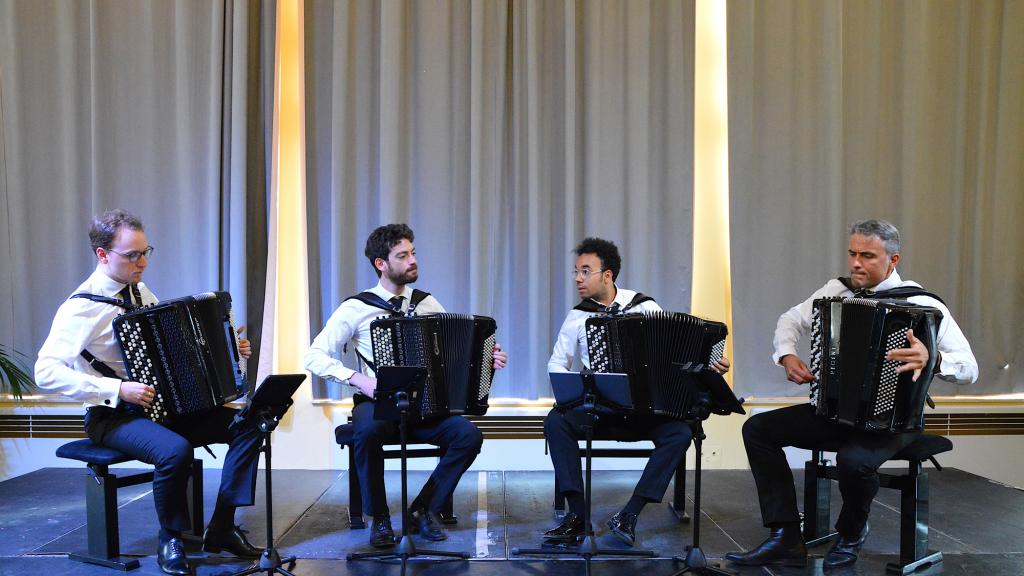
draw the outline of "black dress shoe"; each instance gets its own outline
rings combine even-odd
[[[262,554],[262,549],[253,546],[247,539],[243,530],[238,526],[233,526],[226,531],[209,525],[203,535],[203,551],[211,553],[218,553],[225,550],[240,558],[256,558]]]
[[[735,552],[727,553],[724,558],[729,561],[736,564],[754,566],[775,565],[800,567],[806,565],[807,559],[807,551],[798,525],[772,528],[770,536],[756,548],[745,553]]]
[[[447,539],[447,535],[444,529],[441,521],[438,515],[427,510],[422,509],[411,512],[412,520],[410,526],[410,531],[419,534],[422,538],[432,541],[441,541]]]
[[[384,548],[393,547],[396,542],[396,536],[391,524],[390,517],[379,520],[375,519],[372,524],[370,541],[370,545],[375,548]]]
[[[575,513],[570,512],[565,515],[559,525],[545,532],[544,533],[544,538],[551,541],[575,541],[582,540],[586,534],[584,522],[582,517]]]
[[[835,542],[828,552],[823,562],[823,568],[833,568],[853,564],[857,560],[859,552],[866,540],[869,530],[867,523],[866,523],[860,534],[855,537],[850,538],[840,535],[839,539]]]
[[[158,552],[158,563],[161,570],[165,573],[176,576],[188,576],[192,574],[192,570],[189,564],[185,553],[183,541],[179,538],[172,538],[159,545]]]
[[[621,512],[613,515],[606,523],[606,525],[612,533],[620,540],[629,546],[634,546],[636,539],[635,534],[635,530],[638,514]]]

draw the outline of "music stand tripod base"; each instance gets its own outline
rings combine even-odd
[[[598,548],[592,524],[592,479],[593,423],[583,426],[586,443],[586,471],[584,488],[585,498],[585,509],[584,526],[587,531],[583,540],[578,547],[561,549],[529,548],[512,548],[512,555],[574,555],[585,559],[588,575],[590,568],[590,561],[594,556],[655,557],[656,553],[652,550],[636,549],[630,550]],[[556,374],[559,382],[575,377],[579,379],[582,403],[578,405],[592,422],[596,421],[598,404],[608,407],[622,404],[622,402],[602,402],[602,396],[595,379],[595,374],[590,372],[580,373],[552,373],[552,385],[556,383]],[[628,389],[628,380],[624,374],[599,374],[598,377],[613,377],[624,384],[623,388]]]
[[[375,419],[394,420],[396,415],[399,423],[401,454],[402,536],[399,542],[392,551],[349,553],[346,557],[346,561],[363,560],[385,561],[396,560],[401,562],[404,574],[405,567],[409,562],[437,558],[448,560],[464,560],[470,557],[469,553],[418,549],[409,533],[409,524],[407,462],[407,428],[412,390],[422,389],[427,374],[425,368],[404,366],[379,366],[376,374],[378,379],[374,413]]]
[[[269,375],[256,390],[245,409],[238,415],[232,426],[243,425],[251,419],[263,434],[263,445],[261,449],[265,458],[265,482],[267,547],[253,566],[231,574],[230,576],[245,576],[256,573],[265,573],[270,576],[276,573],[285,576],[294,576],[284,565],[293,567],[296,561],[296,556],[281,558],[274,545],[273,536],[272,459],[271,436],[278,424],[292,404],[291,397],[306,378],[306,374]]]

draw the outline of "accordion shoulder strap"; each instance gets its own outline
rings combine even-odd
[[[109,378],[121,379],[111,367],[107,364],[98,359],[91,353],[87,350],[83,349],[80,354],[89,364],[89,365],[103,376]]]
[[[395,313],[393,306],[388,302],[375,293],[368,291],[364,291],[345,299],[345,301],[355,299],[367,305],[381,309],[396,315],[401,315]],[[417,305],[431,294],[417,289],[413,289],[408,312],[411,316]]]
[[[608,312],[613,309],[619,313],[627,311],[636,306],[648,301],[654,301],[653,298],[638,291],[628,304],[619,311],[615,303],[610,307],[605,307],[591,299],[582,301],[574,307],[574,310],[593,313]]]
[[[130,311],[135,309],[135,306],[118,298],[96,295],[98,294],[84,293],[77,293],[72,295],[69,299],[74,299],[79,298],[120,307]]]
[[[654,298],[639,292],[637,292],[630,302],[623,308],[623,312],[627,311],[632,308],[641,304],[649,301],[654,302]]]
[[[891,298],[898,299],[905,299],[915,296],[925,296],[933,298],[944,304],[946,303],[939,296],[920,287],[916,286],[903,286],[876,292],[867,291],[862,297],[877,299]],[[848,289],[856,293],[860,290],[853,286],[849,277],[839,277],[838,280]]]

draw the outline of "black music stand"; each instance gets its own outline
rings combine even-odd
[[[292,404],[292,396],[306,378],[305,374],[269,375],[251,397],[248,404],[235,418],[232,427],[242,425],[251,419],[264,435],[263,445],[261,449],[265,456],[265,486],[267,546],[256,563],[248,568],[231,574],[231,576],[243,576],[265,571],[268,576],[278,573],[287,576],[295,576],[281,566],[286,564],[293,568],[296,561],[296,556],[281,558],[273,543],[272,470],[271,435]]]
[[[694,508],[692,518],[693,533],[692,542],[686,549],[686,557],[673,557],[675,561],[684,562],[684,568],[670,575],[675,576],[690,572],[697,574],[710,574],[726,576],[734,576],[735,573],[710,565],[700,547],[701,496],[702,478],[702,442],[705,437],[701,423],[713,414],[727,415],[731,413],[745,414],[742,404],[743,400],[736,397],[722,376],[709,370],[705,370],[683,379],[688,396],[695,399],[687,413],[686,420],[692,429],[695,452]],[[677,365],[681,371],[683,367]]]
[[[592,461],[593,425],[599,418],[599,413],[620,413],[631,405],[627,376],[623,374],[598,374],[586,369],[578,373],[567,373],[578,377],[579,386],[577,390],[580,396],[573,399],[556,392],[556,398],[562,397],[566,402],[555,402],[565,408],[579,410],[586,414],[590,424],[583,426],[586,443],[586,471],[584,491],[585,497],[585,512],[584,523],[586,534],[583,541],[575,548],[514,548],[512,554],[517,555],[549,554],[560,555],[576,555],[582,557],[586,564],[586,573],[590,574],[590,561],[595,556],[655,557],[654,550],[634,549],[628,550],[599,548],[591,521],[592,509]],[[596,378],[620,380],[625,386],[603,386],[598,384]]]
[[[409,561],[423,557],[436,557],[452,559],[469,559],[469,553],[418,549],[409,533],[410,516],[408,508],[407,451],[407,426],[411,402],[421,397],[427,373],[425,368],[412,366],[380,366],[376,372],[377,384],[375,395],[374,418],[378,420],[399,421],[401,453],[401,483],[402,535],[400,541],[391,552],[348,553],[346,560],[400,560],[403,575]]]

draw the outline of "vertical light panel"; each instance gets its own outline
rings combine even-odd
[[[306,243],[303,118],[303,33],[302,8],[300,0],[283,0],[278,3],[275,99],[274,168],[273,192],[276,200],[276,210],[271,214],[276,222],[276,234],[272,241],[276,248],[274,289],[273,371],[277,373],[303,371],[302,356],[308,345],[309,335]]]
[[[694,222],[692,298],[691,309],[694,314],[726,323],[732,333],[728,193],[728,138],[726,28],[726,2],[719,0],[697,0],[695,7],[694,98]],[[727,346],[727,356],[732,357],[732,340],[730,336]]]

